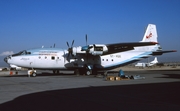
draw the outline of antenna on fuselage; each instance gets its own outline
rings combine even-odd
[[[55,42],[53,47],[55,48]]]
[[[50,48],[55,48],[55,42],[53,46],[50,46]]]
[[[87,45],[87,33],[85,37],[86,39],[86,47]]]

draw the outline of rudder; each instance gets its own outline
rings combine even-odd
[[[149,24],[147,27],[146,31],[143,38],[141,42],[158,42],[157,39],[158,36],[157,35],[156,25],[152,24]]]

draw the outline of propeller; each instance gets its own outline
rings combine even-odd
[[[89,51],[89,45],[87,45],[87,41],[88,37],[87,39],[87,34],[85,35],[86,43],[86,47],[88,47],[86,51],[86,59],[88,63],[88,54],[87,54]]]
[[[68,48],[68,58],[71,54],[71,56],[75,56],[73,54],[73,47],[74,41],[73,39],[71,46],[70,48],[68,41],[67,43],[66,41]]]
[[[91,46],[87,45],[88,38],[86,33],[85,37],[86,41],[86,46],[82,47],[81,51],[82,49],[82,51],[86,51],[86,59],[88,63],[89,58],[89,54],[88,54],[91,48],[93,48],[93,46]]]

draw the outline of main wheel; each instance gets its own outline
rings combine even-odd
[[[88,75],[93,74],[91,73],[92,71],[91,70],[87,70],[86,73]]]
[[[34,77],[36,77],[36,73],[35,72],[31,75]]]

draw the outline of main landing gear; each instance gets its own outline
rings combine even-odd
[[[37,75],[36,70],[28,70],[28,76],[31,77],[29,76],[36,77],[36,73]]]
[[[91,74],[91,71],[83,69],[75,69],[74,74],[77,75],[86,75],[84,74],[89,75]]]
[[[85,68],[81,69],[75,69],[74,74],[77,75],[89,75],[87,76],[92,75],[96,75],[97,74],[97,70],[93,69],[94,70],[90,70],[88,69]]]

